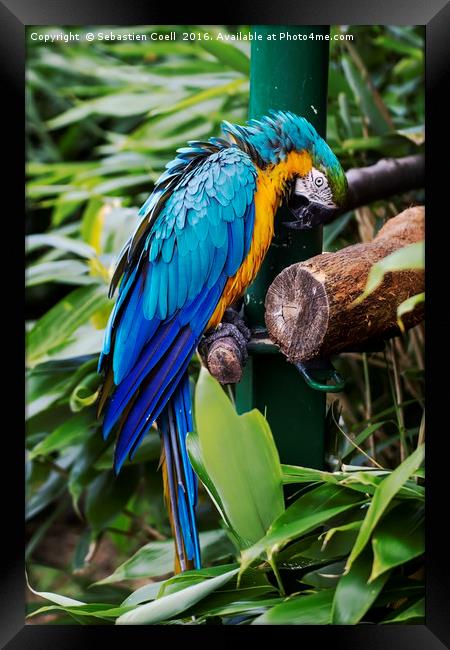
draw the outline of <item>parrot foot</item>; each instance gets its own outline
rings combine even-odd
[[[203,361],[213,376],[222,384],[237,383],[242,375],[242,368],[248,357],[247,344],[250,339],[251,333],[236,310],[230,308],[225,311],[223,320],[215,330],[204,335],[199,344],[198,349]]]

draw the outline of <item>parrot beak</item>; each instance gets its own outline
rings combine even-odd
[[[295,220],[284,224],[291,229],[310,229],[329,222],[337,212],[337,208],[329,207],[315,201],[311,201],[304,195],[293,192],[288,201],[288,208],[294,216]]]

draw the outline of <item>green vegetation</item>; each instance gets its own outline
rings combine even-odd
[[[199,521],[204,569],[169,578],[173,564],[173,546],[163,502],[157,431],[152,430],[116,480],[112,471],[112,442],[103,443],[95,411],[100,379],[95,369],[111,304],[106,295],[114,258],[137,224],[137,212],[166,163],[186,140],[218,135],[221,120],[244,122],[248,104],[249,49],[246,44],[195,42],[81,42],[29,45],[27,64],[27,286],[27,563],[30,586],[48,601],[32,596],[28,605],[29,622],[71,624],[175,622],[201,623],[410,623],[423,621],[423,506],[424,502],[423,329],[418,326],[380,352],[342,355],[335,364],[348,383],[344,393],[329,398],[326,471],[280,465],[267,422],[257,411],[238,418],[229,399],[212,378],[200,373],[197,358],[191,365],[195,396],[196,431],[189,435],[189,454],[204,487],[199,496]],[[384,156],[402,156],[422,150],[424,135],[423,29],[419,27],[350,27],[354,43],[332,41],[329,86],[328,141],[346,168],[369,164]],[[358,241],[369,241],[386,219],[425,197],[419,191],[348,213],[324,229],[324,250],[335,250]],[[281,484],[293,483],[298,491],[283,507]],[[374,272],[373,281],[392,263],[405,263],[395,258]],[[230,471],[224,475],[218,457],[226,455]],[[422,264],[418,246],[411,263]],[[246,437],[236,454],[237,439]]]

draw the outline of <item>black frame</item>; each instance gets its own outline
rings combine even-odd
[[[447,103],[450,19],[450,6],[443,0],[362,0],[333,2],[315,0],[255,3],[241,0],[237,8],[225,2],[221,15],[207,16],[186,5],[187,21],[170,6],[166,12],[141,0],[129,0],[121,5],[103,0],[0,0],[0,64],[3,72],[2,107],[5,111],[2,124],[2,168],[6,183],[2,183],[1,206],[10,203],[10,208],[1,210],[5,229],[12,224],[2,252],[10,252],[16,265],[23,248],[23,231],[15,223],[22,213],[24,185],[23,158],[25,39],[24,28],[29,25],[64,25],[169,24],[175,19],[177,23],[218,24],[381,24],[426,25],[427,213],[432,215],[426,237],[427,301],[437,314],[428,318],[426,348],[427,355],[426,388],[429,416],[427,527],[426,625],[382,626],[304,626],[290,629],[298,641],[321,646],[328,642],[334,650],[353,648],[369,650],[412,649],[429,650],[450,647],[450,577],[445,512],[437,503],[444,491],[448,461],[443,449],[448,435],[442,424],[446,414],[445,350],[443,346],[450,322],[443,317],[448,293],[438,281],[439,269],[433,274],[433,264],[446,263],[449,255],[440,257],[438,249],[449,241],[441,232],[450,219],[443,211],[448,187],[448,146],[444,140],[449,130]],[[18,361],[24,353],[22,313],[15,306],[21,291],[21,276],[4,263],[2,289],[4,334],[1,340],[2,365],[10,383],[1,391],[8,419],[3,416],[2,452],[6,452],[2,467],[2,537],[4,573],[0,581],[0,647],[38,649],[91,647],[104,642],[155,642],[155,636],[169,639],[181,635],[181,642],[205,640],[214,632],[211,627],[161,626],[152,628],[128,626],[24,626],[25,567],[23,530],[24,484],[21,408],[12,408],[9,388],[22,386],[22,366]],[[247,640],[261,634],[270,642],[268,635],[281,633],[272,627],[220,627],[220,633],[224,641],[241,635]],[[8,421],[10,413],[17,415],[18,427]],[[5,478],[5,466],[11,468],[10,476]],[[441,357],[431,355],[432,348],[439,352]]]

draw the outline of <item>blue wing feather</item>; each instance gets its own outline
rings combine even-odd
[[[134,253],[126,268],[119,292],[119,297],[105,337],[102,364],[112,357],[115,389],[109,402],[105,416],[104,432],[107,436],[117,424],[119,429],[116,451],[116,469],[120,467],[128,454],[157,417],[177,386],[175,379],[180,381],[202,333],[217,305],[228,278],[236,272],[249,250],[254,220],[254,195],[256,188],[256,170],[246,153],[233,146],[213,149],[213,153],[206,151],[206,145],[197,145],[198,162],[184,150],[176,162],[168,165],[155,190],[164,200],[162,208],[156,199],[149,197],[140,211],[149,224],[147,232],[140,227],[139,238],[133,238]]]

